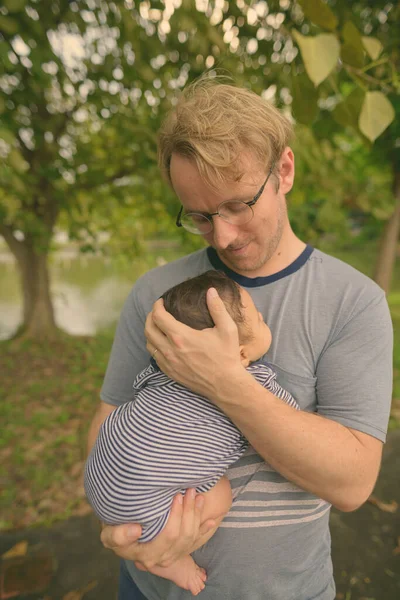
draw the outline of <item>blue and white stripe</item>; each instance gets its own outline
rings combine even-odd
[[[86,464],[85,473],[85,487],[87,496],[99,518],[108,524],[140,523],[144,529],[140,541],[150,541],[162,530],[168,518],[172,501],[176,493],[183,493],[188,487],[195,487],[198,492],[205,492],[212,488],[225,473],[248,450],[248,442],[224,413],[205,398],[194,393],[175,382],[151,364],[139,374],[134,382],[135,400],[121,406],[111,413],[101,427],[98,438]],[[293,397],[276,382],[276,375],[270,367],[262,363],[250,365],[249,370],[264,387],[293,407],[299,408]]]

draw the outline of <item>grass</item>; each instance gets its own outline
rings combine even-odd
[[[82,481],[82,469],[84,465],[87,430],[95,409],[108,358],[114,331],[105,331],[93,338],[64,336],[58,341],[43,345],[33,342],[1,342],[0,370],[3,374],[0,384],[0,421],[5,424],[0,435],[0,477],[4,488],[0,508],[1,518],[0,529],[17,528],[46,523],[73,515],[84,515],[89,509],[84,496]]]
[[[58,341],[41,345],[35,342],[7,341],[0,344],[0,371],[2,375],[0,382],[0,421],[5,424],[0,431],[0,481],[3,491],[0,506],[0,529],[21,528],[45,524],[74,515],[83,515],[91,511],[84,497],[82,474],[85,457],[87,431],[98,402],[99,394],[113,338],[113,330],[99,332],[95,337],[72,337],[64,336]],[[394,361],[395,371],[393,415],[390,422],[390,428],[400,427],[400,287],[394,287],[389,299],[395,330],[395,348]],[[362,250],[358,253],[352,251],[337,252],[337,256],[368,274],[374,259]],[[398,273],[394,280],[400,283]]]

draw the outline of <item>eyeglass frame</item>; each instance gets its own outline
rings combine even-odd
[[[270,177],[272,173],[276,163],[273,163],[270,169],[264,182],[259,190],[252,200],[248,202],[244,202],[240,200],[236,201],[242,203],[251,208],[255,205],[261,196]],[[195,214],[200,215],[205,218],[210,222],[212,228],[209,233],[213,232],[214,227],[212,217],[215,216],[219,216],[223,218],[219,213],[220,206],[224,204],[233,201],[227,200],[220,203],[217,208],[217,211],[213,213],[204,213],[193,211],[186,214]],[[183,210],[183,206],[182,205],[176,219],[176,227],[183,227],[181,222],[181,218]],[[249,222],[253,219],[254,213],[253,214]]]

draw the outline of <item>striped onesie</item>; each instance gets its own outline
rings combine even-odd
[[[99,518],[107,524],[140,523],[142,527],[141,542],[150,541],[163,529],[167,521],[174,496],[192,487],[200,493],[209,491],[225,473],[230,465],[237,461],[249,447],[248,442],[225,414],[204,397],[194,393],[168,377],[153,362],[137,375],[134,384],[135,399],[120,406],[109,415],[102,425],[96,442],[88,458],[85,469],[85,488],[88,499]],[[247,368],[260,384],[292,407],[299,408],[292,396],[277,383],[275,372],[265,363],[255,362]]]

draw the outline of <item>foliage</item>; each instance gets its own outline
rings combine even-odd
[[[393,197],[390,189],[392,174],[388,165],[375,164],[371,159],[369,150],[361,140],[342,133],[334,135],[332,141],[325,139],[319,140],[307,126],[298,126],[296,138],[293,145],[296,158],[296,184],[288,197],[291,222],[296,233],[302,238],[315,245],[353,243],[358,240],[362,243],[378,236],[381,222],[389,217],[393,209]]]
[[[394,153],[393,117],[398,111],[398,28],[394,27],[400,8],[378,1],[372,10],[367,2],[352,3],[311,0],[234,1],[182,0],[149,1],[117,0],[54,0],[51,4],[34,0],[6,0],[0,9],[0,117],[0,231],[16,256],[23,245],[24,255],[50,252],[53,230],[58,224],[87,252],[98,249],[100,234],[107,231],[113,236],[106,249],[137,253],[145,237],[176,236],[174,222],[178,201],[160,178],[156,164],[156,133],[166,112],[173,106],[181,87],[206,71],[213,77],[216,67],[232,75],[237,84],[248,86],[293,114],[297,122],[312,127],[315,140],[329,139],[338,162],[344,145],[339,141],[344,129],[349,139],[356,132],[367,144],[384,139]],[[326,188],[312,198],[313,184],[300,211],[313,240],[335,221],[338,229],[347,220],[338,212],[347,206],[350,187],[355,197],[360,191],[357,168],[343,173],[335,166],[326,180],[340,177],[346,197],[328,207]],[[319,169],[304,158],[302,171],[317,182]],[[363,209],[378,214],[386,200],[373,203],[371,193]],[[191,248],[198,247],[201,241],[184,236],[184,243]],[[323,208],[315,220],[314,211],[320,207],[322,196]],[[381,164],[393,159],[381,153]],[[355,174],[351,187],[347,180],[349,172]],[[24,290],[25,298],[37,292]],[[358,142],[350,140],[354,149]]]
[[[99,230],[119,230],[123,224],[131,230],[131,240],[140,240],[145,216],[166,222],[171,194],[166,194],[156,172],[155,133],[162,117],[174,101],[176,91],[207,68],[217,65],[232,73],[236,79],[249,82],[256,91],[265,88],[266,81],[279,83],[282,103],[291,102],[285,82],[293,88],[294,114],[301,122],[312,120],[337,94],[332,90],[333,80],[355,83],[346,89],[346,100],[338,103],[339,122],[347,110],[359,113],[359,126],[368,139],[375,139],[394,116],[390,101],[383,95],[398,85],[393,58],[379,39],[365,34],[366,23],[374,21],[375,15],[361,19],[362,9],[352,13],[340,3],[333,9],[321,0],[272,3],[237,1],[228,5],[218,2],[148,3],[56,0],[48,11],[42,3],[31,0],[9,0],[1,10],[0,27],[3,39],[0,44],[3,75],[0,82],[6,97],[0,107],[2,113],[3,165],[0,172],[2,222],[39,240],[47,237],[43,227],[44,213],[57,215],[61,209],[72,237],[84,241],[89,250]],[[358,96],[358,109],[353,110],[352,92],[362,85],[364,97]],[[312,89],[308,76],[318,89],[311,95],[304,93]],[[387,82],[387,70],[393,69],[391,83]],[[301,59],[293,42],[297,42],[301,52]],[[391,10],[382,8],[381,13],[388,15]]]
[[[0,172],[2,217],[3,224],[34,237],[38,249],[46,245],[45,215],[55,215],[49,226],[54,225],[59,213],[63,211],[63,224],[68,226],[71,238],[83,241],[89,250],[99,230],[118,228],[122,222],[130,225],[132,241],[141,238],[140,224],[144,215],[153,214],[162,217],[165,209],[161,204],[151,200],[160,197],[160,183],[155,175],[155,131],[158,125],[157,111],[151,109],[150,95],[142,93],[152,72],[146,61],[138,61],[135,55],[157,50],[155,41],[150,39],[140,25],[140,17],[120,3],[109,7],[107,3],[77,3],[65,1],[52,2],[50,11],[35,2],[26,2],[18,15],[18,25],[8,14],[0,22],[4,39],[0,47],[4,73],[1,82],[7,98],[2,108],[2,130],[4,162]]]

